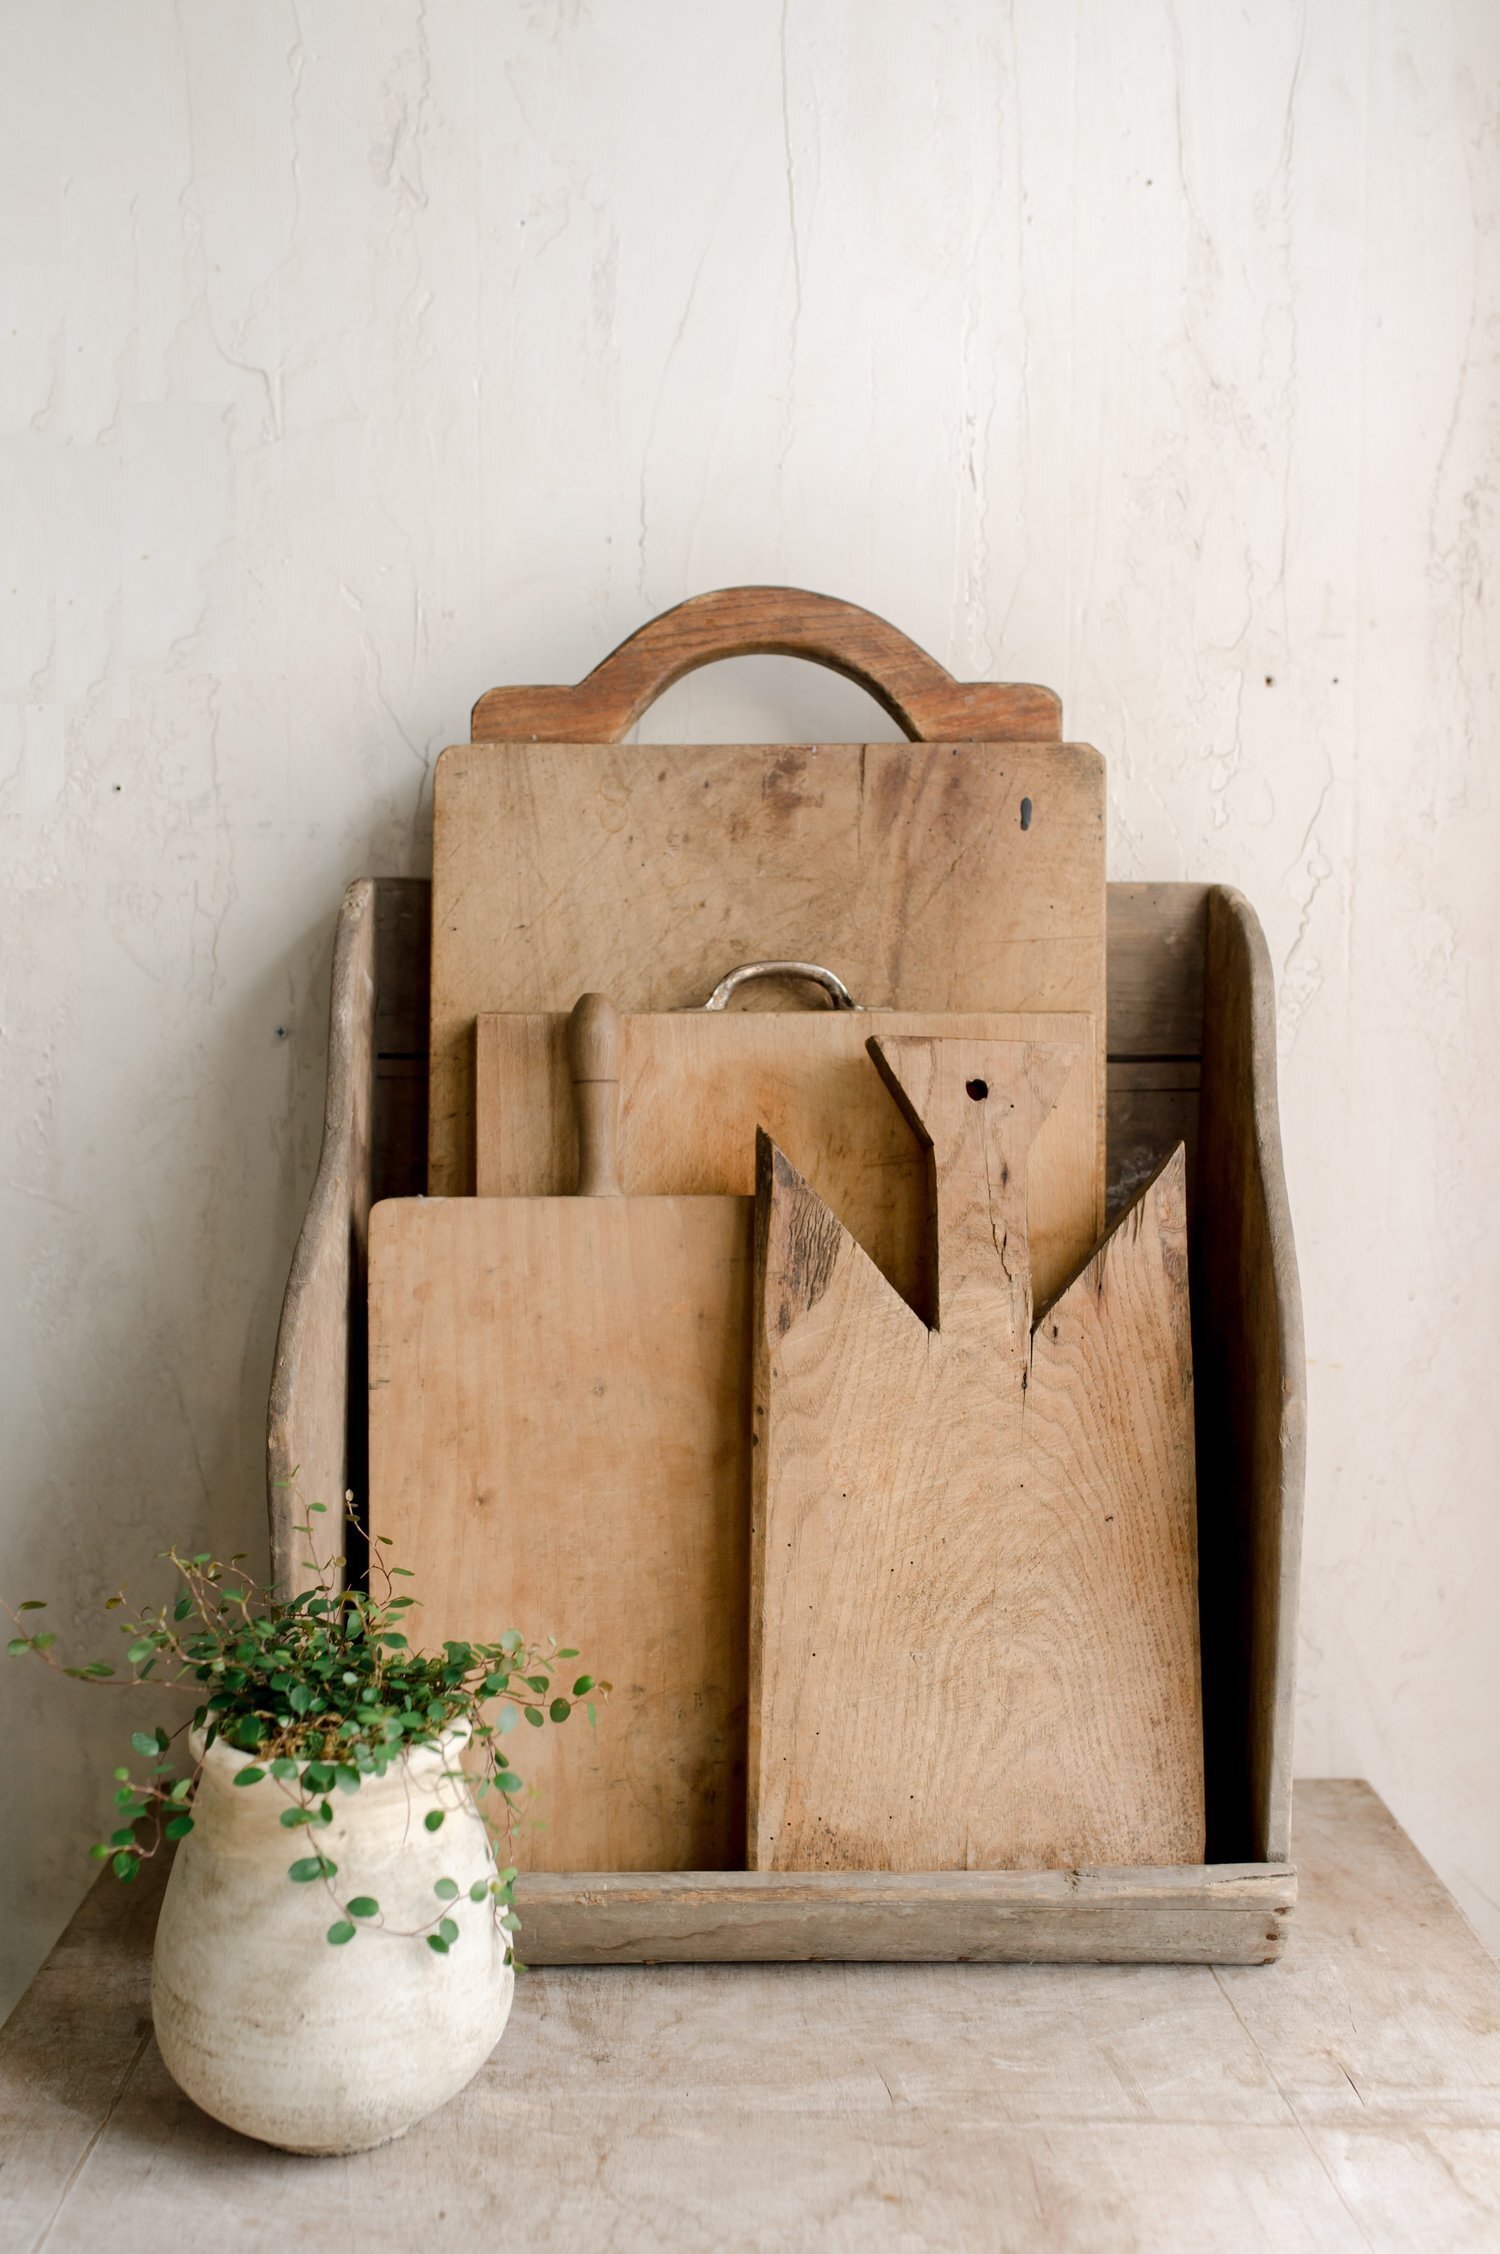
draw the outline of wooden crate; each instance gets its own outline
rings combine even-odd
[[[1113,884],[1109,888],[1108,1131],[1110,1213],[1118,1212],[1179,1138],[1188,1145],[1198,1470],[1208,1863],[1168,1869],[842,1874],[723,1873],[527,1874],[518,1888],[526,1958],[535,1963],[837,1959],[1258,1962],[1276,1957],[1296,1893],[1290,1856],[1292,1696],[1306,1414],[1300,1302],[1277,1124],[1273,983],[1265,941],[1250,904],[1227,887]],[[298,1579],[297,1501],[364,1493],[366,1468],[365,1245],[370,1204],[426,1187],[430,886],[420,879],[363,879],[350,886],[341,909],[334,965],[324,1145],[286,1295],[270,1395],[268,1468],[273,1571],[282,1586]]]

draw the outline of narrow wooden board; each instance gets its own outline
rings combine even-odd
[[[512,1742],[544,1829],[522,1828],[513,1855],[522,1868],[666,1870],[743,1864],[750,1200],[736,1197],[639,1199],[387,1200],[372,1210],[370,1244],[370,1483],[372,1527],[416,1573],[421,1640],[491,1639],[513,1626],[579,1647],[587,1670],[615,1685],[595,1731],[583,1715]]]
[[[1065,1078],[1066,1055],[1046,1046],[901,1040],[871,1044],[896,1096],[933,1147],[938,1320],[931,1330],[897,1297],[833,1214],[764,1136],[757,1201],[750,1705],[750,1861],[759,1868],[871,1870],[1200,1863],[1204,1830],[1184,1171],[1178,1151],[1071,1285],[1034,1322],[1026,1216],[1026,1158]]]
[[[1196,1865],[1154,1869],[1072,1869],[1061,1871],[834,1872],[530,1873],[517,1883],[523,1957],[529,1966],[561,1963],[866,1961],[1267,1963],[1280,1954],[1297,1893],[1296,1873],[1284,1865]]]
[[[909,1011],[1078,1011],[1103,1024],[1105,1008],[1104,763],[1087,745],[963,743],[660,747],[515,742],[451,747],[439,759],[435,780],[429,1187],[434,1194],[464,1194],[474,1184],[474,1021],[482,1011],[566,1011],[582,991],[608,991],[623,1012],[679,1010],[703,1000],[729,965],[769,957],[813,959],[836,969],[862,1004]]]
[[[1097,1162],[1098,1071],[1093,1020],[1060,1014],[936,1016],[823,1010],[767,1014],[696,1011],[624,1017],[619,1134],[621,1181],[629,1194],[752,1194],[756,1129],[764,1127],[910,1306],[928,1313],[932,1300],[927,1154],[907,1119],[892,1101],[866,1049],[870,1034],[1054,1043],[1077,1053],[1056,1105],[1040,1126],[1028,1173],[1028,1228],[1037,1291],[1048,1298],[1084,1263],[1104,1228],[1103,1181]],[[480,1196],[566,1195],[577,1181],[578,1139],[563,1015],[485,1013],[477,1025],[477,1188]]]

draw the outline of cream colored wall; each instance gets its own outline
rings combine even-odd
[[[647,615],[702,587],[783,578],[872,604],[964,673],[1043,679],[1111,759],[1113,875],[1231,879],[1262,913],[1280,978],[1285,1128],[1313,1364],[1299,1765],[1369,1774],[1492,1940],[1500,1939],[1500,1434],[1496,1086],[1496,493],[1500,467],[1500,13],[1489,2],[937,0],[9,0],[0,124],[0,697],[0,1419],[0,1588],[57,1592],[63,1625],[174,1533],[259,1542],[261,1418],[280,1292],[317,1149],[331,918],[349,876],[424,866],[432,759],[491,681],[573,677]],[[122,1718],[112,1702],[15,1666],[1,1675],[6,1756],[0,1998],[23,1983],[78,1897]],[[674,691],[660,723],[680,735],[865,733],[864,700],[824,678],[761,663]]]

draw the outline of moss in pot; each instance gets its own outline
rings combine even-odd
[[[492,1643],[448,1642],[435,1654],[412,1650],[407,1630],[415,1599],[395,1591],[405,1572],[375,1545],[369,1590],[341,1590],[328,1570],[292,1599],[276,1599],[244,1576],[243,1560],[167,1551],[181,1587],[172,1601],[131,1615],[123,1594],[108,1599],[127,1640],[123,1672],[98,1659],[60,1671],[105,1685],[180,1685],[198,1692],[196,1712],[176,1733],[135,1731],[131,1742],[144,1767],[116,1770],[118,1829],[92,1851],[128,1883],[168,1839],[180,1843],[165,1893],[153,1963],[153,2012],[163,2060],[189,2096],[229,2126],[296,2152],[347,2152],[388,2141],[459,2091],[484,2062],[504,2028],[513,1992],[514,1869],[497,1857],[480,1808],[486,1799],[508,1841],[524,1787],[506,1743],[518,1727],[562,1723],[609,1688],[573,1671],[578,1652],[507,1631]],[[23,1616],[45,1609],[34,1599],[15,1610],[11,1655],[53,1658],[54,1636]]]

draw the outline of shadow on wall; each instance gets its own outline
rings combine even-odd
[[[56,1223],[41,1244],[37,1270],[70,1263],[61,1314],[53,1274],[27,1278],[46,1344],[32,1396],[12,1431],[4,1596],[46,1598],[59,1659],[115,1658],[124,1647],[103,1600],[123,1585],[137,1602],[158,1602],[173,1580],[155,1555],[171,1542],[246,1553],[252,1571],[266,1568],[264,1411],[286,1273],[317,1161],[326,1073],[327,1003],[337,892],[331,887],[327,910],[278,951],[238,1000],[205,1016],[203,1034],[151,1060],[152,1103],[167,1152],[128,1212],[111,1211],[104,1192],[82,1217],[94,1241],[81,1256]],[[27,1659],[0,1670],[0,1737],[10,1750],[0,1892],[0,2017],[8,2010],[90,1881],[89,1840],[109,1834],[112,1768],[129,1759],[131,1729],[186,1720],[189,1699],[77,1684]],[[121,1138],[130,1103],[123,1088],[113,1095]]]

